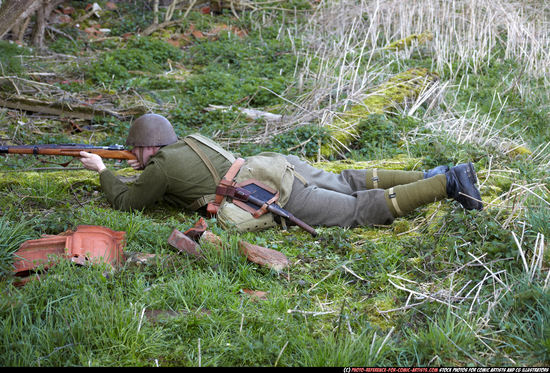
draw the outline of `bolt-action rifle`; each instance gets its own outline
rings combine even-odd
[[[61,156],[65,156],[80,157],[80,152],[82,151],[97,154],[103,158],[110,159],[121,159],[132,160],[137,158],[129,151],[125,149],[122,145],[98,146],[83,144],[46,144],[28,145],[0,146],[0,154],[19,154],[38,155]]]

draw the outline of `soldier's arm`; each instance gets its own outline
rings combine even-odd
[[[167,185],[166,175],[156,164],[150,163],[145,169],[133,185],[127,185],[116,177],[111,171],[106,168],[100,172],[100,180],[101,186],[107,198],[115,209],[126,211],[131,210],[139,210],[152,205],[156,202],[162,199],[166,191]]]

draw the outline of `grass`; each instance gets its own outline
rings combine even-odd
[[[10,366],[547,366],[550,360],[548,220],[550,203],[548,109],[548,24],[543,21],[549,6],[543,1],[480,2],[420,0],[412,2],[322,1],[315,5],[287,1],[280,7],[257,3],[259,10],[240,13],[238,20],[229,12],[214,16],[193,11],[177,25],[142,39],[123,40],[120,35],[148,26],[146,1],[122,12],[104,12],[101,17],[114,33],[106,42],[86,43],[70,30],[61,29],[73,39],[59,37],[51,46],[69,62],[62,65],[3,44],[9,53],[10,73],[30,78],[32,72],[53,72],[58,76],[46,82],[83,101],[100,95],[119,108],[138,102],[170,117],[180,135],[199,130],[245,156],[264,150],[300,154],[327,169],[377,167],[420,170],[443,164],[474,161],[486,209],[468,213],[453,201],[430,204],[388,226],[349,229],[320,227],[316,239],[295,228],[252,233],[225,231],[211,218],[208,227],[222,239],[226,249],[220,252],[205,244],[203,260],[179,254],[166,243],[172,229],[189,229],[199,217],[162,204],[146,211],[121,212],[113,210],[101,193],[96,175],[84,170],[46,171],[35,157],[7,156],[0,164],[0,282],[0,365]],[[115,271],[105,266],[78,266],[63,260],[22,287],[16,287],[10,273],[14,252],[23,241],[72,229],[81,224],[101,225],[126,232],[126,252],[156,253],[155,261],[141,265],[127,263]],[[321,159],[318,149],[329,140],[328,127],[338,114],[363,101],[369,89],[414,66],[437,72],[440,82],[413,101],[358,121],[358,134],[349,145],[344,159]],[[92,129],[76,132],[61,120],[2,109],[0,133],[4,142],[25,143],[57,141],[123,143],[129,123],[115,118],[96,118]],[[247,261],[238,250],[240,239],[283,252],[292,264],[280,273]],[[179,50],[168,42],[188,32],[190,25],[206,34],[221,23],[248,31],[244,39],[229,32],[204,39],[189,39]],[[282,123],[247,119],[236,107],[249,107],[284,115]],[[232,112],[203,111],[210,103],[235,107]],[[109,161],[109,167],[126,176],[134,173]],[[429,31],[434,35],[430,41],[409,37]],[[250,295],[250,291],[265,291],[265,299]],[[13,93],[15,81],[1,88]]]

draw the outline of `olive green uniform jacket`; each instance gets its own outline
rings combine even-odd
[[[111,171],[107,170],[100,173],[100,183],[107,198],[114,208],[127,211],[131,209],[138,210],[151,206],[157,202],[163,201],[175,206],[188,209],[194,201],[207,194],[214,194],[217,184],[213,178],[211,173],[199,156],[183,140],[161,148],[150,160],[134,185],[128,186],[117,178]],[[208,157],[220,175],[224,175],[232,164],[224,156],[207,146],[199,144],[200,148]]]

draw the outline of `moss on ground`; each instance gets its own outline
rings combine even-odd
[[[421,160],[416,158],[410,158],[403,155],[399,155],[394,158],[377,160],[362,161],[350,160],[342,160],[326,162],[319,162],[312,164],[315,166],[331,172],[338,173],[346,169],[368,169],[377,168],[395,170],[416,170],[421,162]]]
[[[428,31],[418,34],[413,34],[406,37],[390,43],[384,48],[388,50],[399,51],[411,47],[415,43],[422,44],[427,42],[433,40],[433,33]]]
[[[340,149],[344,146],[348,146],[358,134],[358,124],[365,118],[372,114],[383,114],[392,110],[399,106],[405,106],[416,100],[422,92],[426,91],[430,86],[439,80],[438,75],[424,68],[413,68],[391,77],[388,81],[373,89],[366,97],[361,104],[353,105],[350,109],[339,114],[338,118],[330,124],[329,129],[332,140],[330,144],[324,144],[321,148],[321,154],[326,157],[334,155],[336,150]]]

